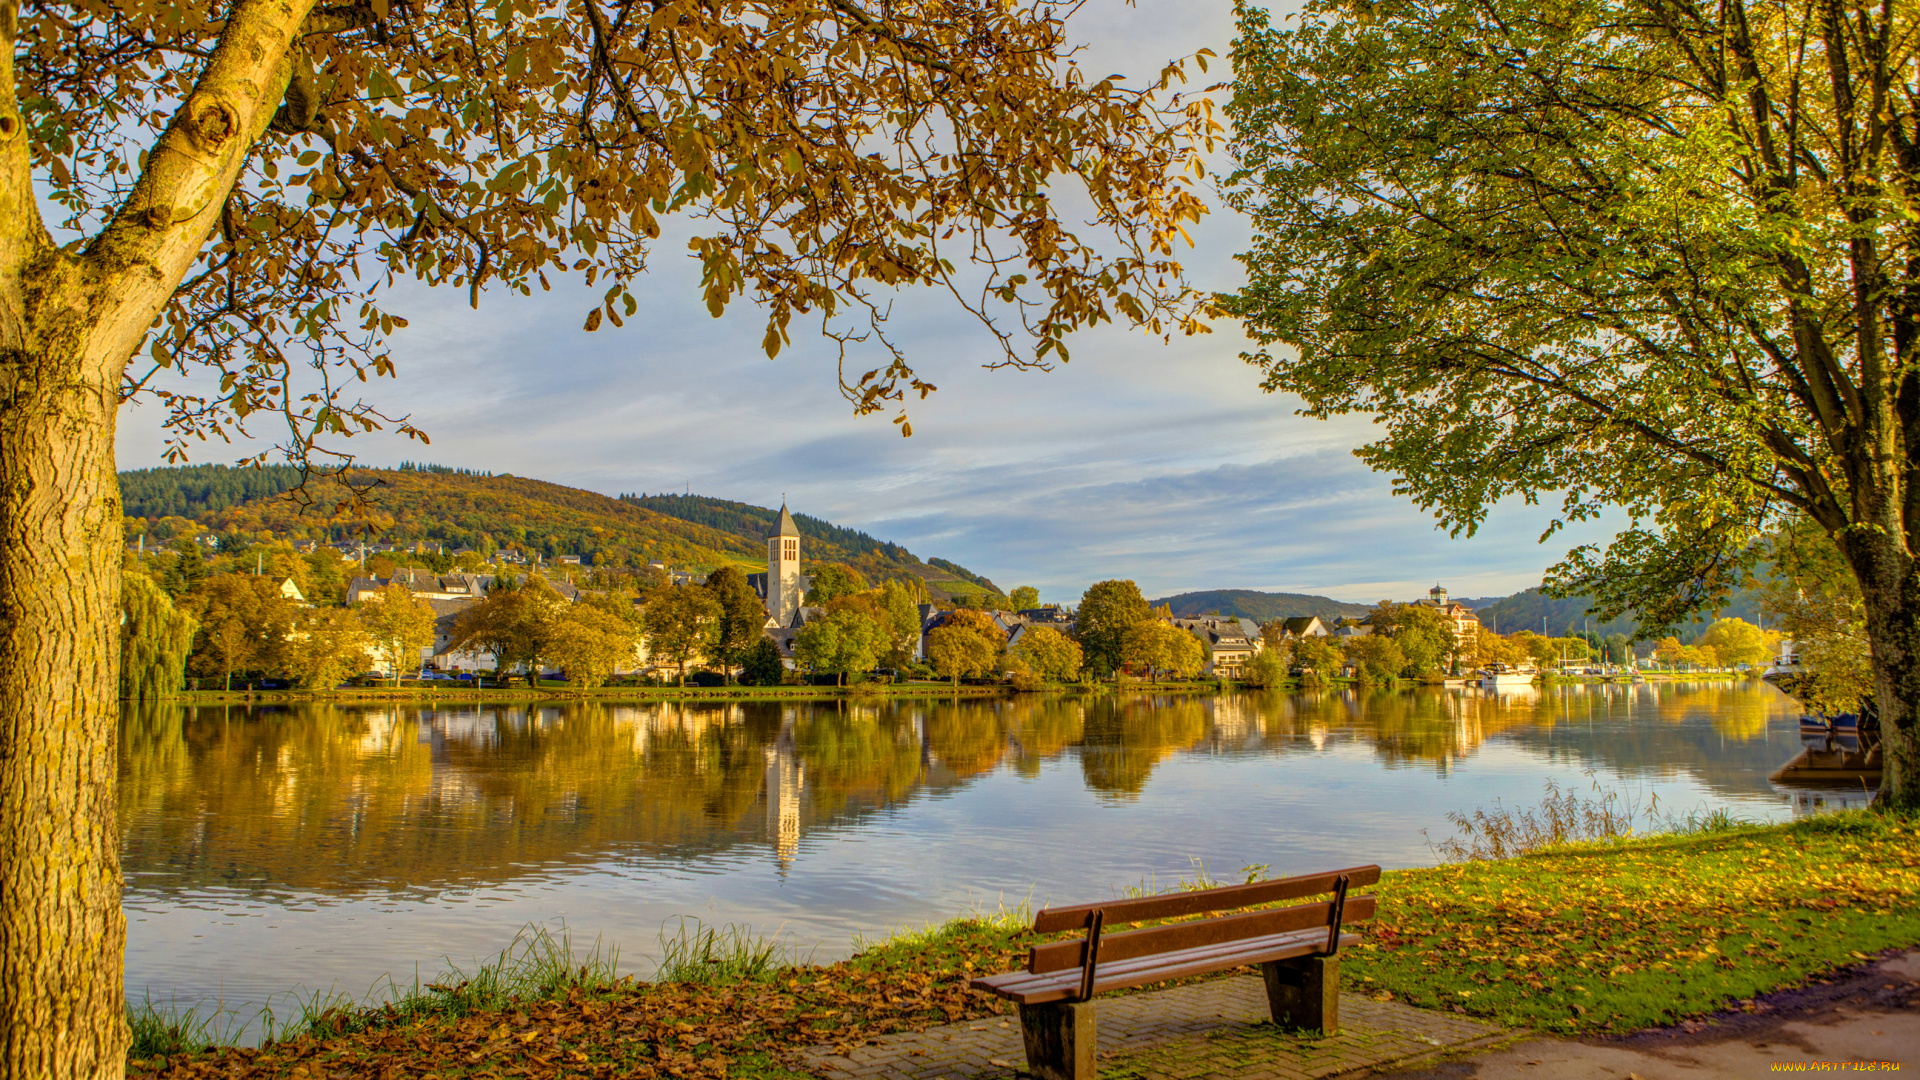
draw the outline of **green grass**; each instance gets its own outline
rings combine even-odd
[[[1473,861],[1431,869],[1388,873],[1378,888],[1380,916],[1342,963],[1352,987],[1424,1007],[1455,1009],[1507,1024],[1563,1033],[1636,1030],[1711,1012],[1861,960],[1882,949],[1920,944],[1920,817],[1856,811],[1773,826],[1744,825],[1718,814],[1694,819],[1695,832],[1573,842],[1502,861]]]

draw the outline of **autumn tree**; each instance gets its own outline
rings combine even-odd
[[[718,606],[719,614],[712,655],[728,678],[743,661],[746,653],[763,635],[768,616],[765,606],[738,567],[727,565],[712,571],[704,584]]]
[[[641,631],[633,622],[597,605],[581,603],[571,606],[555,625],[547,656],[565,671],[570,684],[576,687],[593,688],[604,685],[620,666],[633,664]]]
[[[690,586],[666,588],[657,591],[645,602],[644,617],[647,649],[651,656],[662,658],[678,666],[678,683],[683,687],[688,664],[709,654],[718,635],[721,609],[717,600],[705,589]]]
[[[1027,662],[1035,672],[1045,678],[1063,682],[1077,678],[1084,663],[1083,649],[1073,639],[1049,626],[1029,627],[1010,650]]]
[[[1451,662],[1457,649],[1453,621],[1434,607],[1421,604],[1399,604],[1392,601],[1381,601],[1371,614],[1369,623],[1374,633],[1392,639],[1406,660],[1405,666],[1412,674],[1423,674],[1440,670]]]
[[[1715,620],[1696,640],[1695,645],[1713,648],[1717,661],[1721,664],[1731,666],[1763,664],[1773,656],[1779,637],[1777,633],[1770,634],[1755,625],[1737,617],[1729,617]]]
[[[430,606],[415,597],[405,585],[394,582],[373,593],[362,597],[355,610],[366,632],[371,650],[390,666],[396,688],[405,673],[418,669],[421,661],[420,650],[435,643],[435,614]]]
[[[865,579],[856,570],[843,565],[831,563],[821,563],[812,565],[809,575],[812,583],[804,598],[807,605],[824,606],[835,599],[864,591],[867,587]]]
[[[296,613],[285,647],[286,669],[305,689],[331,689],[365,668],[371,639],[362,620],[353,611],[337,608],[308,608]]]
[[[1081,644],[1089,664],[1100,674],[1116,671],[1124,661],[1122,654],[1125,637],[1129,630],[1149,615],[1149,608],[1135,583],[1130,580],[1108,580],[1093,584],[1084,593],[1077,613],[1075,635]]]
[[[519,641],[520,601],[516,590],[497,587],[483,598],[461,610],[452,624],[450,650],[488,651],[495,658],[495,679],[504,680],[506,672],[514,661],[514,650]]]
[[[287,637],[294,608],[282,597],[276,584],[269,579],[248,574],[218,573],[205,578],[197,591],[182,598],[181,605],[202,628],[188,662],[197,675],[218,675],[229,690],[234,671],[259,670],[274,671],[284,667],[281,651]]]
[[[795,318],[818,322],[842,350],[842,390],[867,413],[934,389],[893,345],[885,316],[898,289],[939,288],[991,323],[1003,363],[1033,367],[1061,359],[1074,329],[1115,319],[1165,334],[1197,327],[1173,249],[1199,214],[1197,154],[1215,130],[1203,97],[1175,97],[1180,67],[1134,82],[1089,75],[1073,64],[1073,42],[1053,5],[789,0],[450,4],[427,0],[229,0],[72,6],[0,1],[0,412],[0,682],[0,893],[0,1076],[113,1077],[124,1067],[123,928],[112,803],[121,530],[112,451],[120,402],[155,393],[182,450],[269,418],[297,461],[325,466],[328,438],[381,426],[412,434],[349,389],[395,369],[385,341],[405,323],[385,290],[414,283],[459,288],[471,301],[577,281],[598,291],[586,327],[624,323],[664,222],[686,222],[707,308],[717,314],[743,296],[764,307],[769,354],[788,345]]]
[[[1008,596],[1008,600],[1011,610],[1018,611],[1032,610],[1038,608],[1040,603],[1040,597],[1038,589],[1030,586],[1021,586],[1015,588]]]
[[[996,644],[974,629],[962,624],[947,624],[936,627],[928,634],[926,650],[928,661],[939,675],[950,678],[957,690],[960,678],[984,675],[993,668],[997,655]]]
[[[1579,545],[1548,576],[1553,593],[1591,595],[1602,618],[1632,611],[1650,637],[1721,604],[1765,555],[1760,539],[1791,519],[1806,518],[1839,554],[1859,589],[1885,746],[1880,798],[1897,806],[1920,806],[1920,472],[1915,466],[1920,394],[1920,231],[1914,133],[1920,126],[1920,44],[1909,7],[1700,0],[1397,0],[1383,5],[1314,0],[1285,28],[1254,4],[1241,5],[1232,112],[1241,167],[1229,187],[1255,226],[1246,287],[1230,303],[1257,341],[1268,388],[1300,395],[1308,415],[1375,414],[1385,434],[1358,453],[1455,532],[1472,532],[1503,499],[1557,499],[1561,511],[1548,533],[1612,510],[1625,525],[1609,545]]]

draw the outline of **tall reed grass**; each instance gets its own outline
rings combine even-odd
[[[1682,814],[1662,810],[1657,793],[1642,797],[1604,787],[1589,771],[1590,791],[1585,795],[1550,778],[1545,782],[1546,793],[1535,807],[1509,807],[1496,798],[1493,806],[1466,812],[1453,811],[1445,815],[1458,834],[1435,844],[1429,836],[1427,845],[1446,863],[1506,859],[1567,843],[1614,840],[1655,833],[1694,834],[1730,831],[1755,824],[1723,808],[1708,811],[1702,808]]]

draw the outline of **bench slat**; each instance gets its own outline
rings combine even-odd
[[[1138,899],[1047,908],[1036,914],[1033,929],[1040,934],[1087,928],[1093,910],[1103,910],[1105,925],[1153,920],[1274,903],[1333,892],[1337,877],[1348,876],[1350,890],[1377,884],[1382,868],[1372,864],[1335,871],[1190,892],[1172,893]]]
[[[1127,988],[1245,965],[1314,955],[1326,947],[1325,932],[1297,931],[1270,936],[1141,957],[1097,967],[1094,993]],[[970,986],[1028,1005],[1078,999],[1081,975],[1076,969],[1040,975],[1018,972],[972,979]],[[1342,934],[1342,948],[1360,942],[1358,935]]]
[[[1109,964],[1146,955],[1196,949],[1241,940],[1320,928],[1323,943],[1333,907],[1328,901],[1104,935],[1101,939],[1098,970],[1103,975]],[[1031,947],[1027,972],[1036,975],[1083,967],[1087,942],[1081,939]],[[1369,920],[1375,913],[1375,897],[1349,897],[1344,906],[1343,923]]]

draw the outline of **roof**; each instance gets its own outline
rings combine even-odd
[[[780,513],[777,535],[781,537],[800,537],[796,524],[783,501]]]

